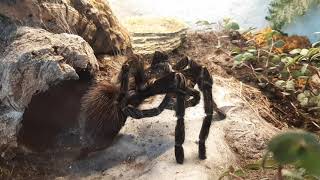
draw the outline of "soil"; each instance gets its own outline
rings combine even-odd
[[[311,112],[307,112],[305,108],[301,107],[299,102],[295,95],[288,95],[284,94],[282,90],[275,86],[273,78],[277,78],[278,74],[276,70],[272,71],[265,68],[265,61],[259,61],[249,62],[244,66],[233,68],[233,61],[226,57],[226,60],[216,59],[215,63],[226,71],[229,75],[250,86],[259,89],[268,99],[271,102],[269,107],[276,119],[282,120],[278,122],[275,122],[266,116],[262,113],[261,115],[268,121],[272,123],[279,128],[287,127],[296,128],[300,128],[305,129],[312,132],[319,132],[319,127],[311,122],[317,122],[318,117]],[[231,44],[229,39],[225,39],[222,43],[223,49],[231,51],[236,47],[239,48],[243,48],[246,40],[242,40],[241,37],[238,39],[238,43]],[[204,42],[199,42],[199,38],[196,38],[196,34],[192,35],[191,39],[195,38],[198,44],[205,44],[208,39],[217,39],[217,33],[203,33],[200,35],[206,37],[200,39],[206,39]],[[216,53],[222,52],[215,48]],[[258,72],[253,69],[262,69]],[[231,54],[227,52],[227,55]]]
[[[197,146],[196,142],[204,113],[203,108],[203,102],[186,112],[186,123],[185,162],[183,166],[175,164],[173,151],[174,143],[174,133],[175,121],[174,112],[167,110],[157,117],[136,120],[129,118],[121,133],[112,146],[105,150],[94,154],[87,159],[80,161],[75,161],[80,145],[75,113],[79,104],[79,98],[88,85],[80,84],[79,94],[72,101],[77,103],[70,106],[70,113],[65,114],[58,122],[50,120],[54,125],[43,124],[47,130],[32,125],[32,118],[24,120],[29,122],[31,127],[27,128],[29,136],[24,136],[27,140],[23,141],[26,147],[42,147],[36,152],[17,152],[8,148],[6,155],[13,151],[12,156],[0,157],[0,165],[1,179],[143,179],[217,179],[230,166],[238,167],[246,163],[261,159],[264,153],[267,141],[279,130],[273,126],[281,128],[286,126],[278,118],[284,116],[272,106],[279,106],[283,108],[280,103],[269,104],[268,100],[258,89],[254,88],[255,83],[240,74],[245,74],[245,70],[236,73],[231,70],[232,62],[228,50],[228,43],[221,43],[222,47],[218,47],[218,34],[213,33],[189,33],[182,47],[171,53],[170,58],[174,63],[185,54],[205,65],[213,75],[215,82],[213,93],[214,98],[217,103],[227,114],[227,120],[214,122],[208,140],[208,159],[200,162],[197,157]],[[50,102],[54,102],[51,107],[59,109],[59,100],[55,98],[51,99],[46,94],[35,97],[29,108],[37,108],[30,113],[26,112],[25,117],[33,117],[37,114],[43,115],[40,120],[48,113],[47,109],[35,114],[42,107],[37,107],[44,101]],[[260,172],[248,173],[246,179],[254,179],[264,177],[268,179],[274,179],[275,170],[265,173]],[[143,106],[149,108],[160,102],[162,97],[158,96],[148,102]],[[44,143],[45,135],[52,135],[50,129],[54,132],[54,136],[49,139],[53,140]],[[61,126],[65,126],[65,131],[55,131],[55,125]],[[60,92],[58,88],[49,92]],[[233,77],[243,80],[243,84]],[[71,88],[71,93],[75,90]],[[265,119],[271,123],[266,123]]]

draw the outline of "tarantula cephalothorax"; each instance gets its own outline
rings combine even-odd
[[[175,155],[177,163],[182,164],[184,159],[184,153],[182,145],[184,143],[185,135],[184,117],[186,108],[197,105],[200,99],[200,92],[193,88],[197,84],[204,97],[204,107],[206,115],[204,119],[199,137],[199,159],[206,159],[206,151],[205,144],[209,131],[212,119],[214,109],[222,120],[226,115],[219,109],[213,100],[212,95],[212,87],[213,81],[207,69],[186,57],[177,63],[172,69],[168,61],[168,56],[160,52],[156,52],[153,58],[150,71],[145,73],[143,62],[139,56],[133,54],[123,65],[119,77],[119,85],[104,83],[98,83],[93,86],[83,98],[82,105],[82,118],[84,121],[80,124],[84,125],[82,135],[83,140],[87,143],[81,151],[80,157],[86,156],[91,152],[101,150],[109,146],[124,124],[128,116],[138,119],[148,117],[158,116],[164,109],[170,106],[171,99],[175,98],[175,108],[177,119],[177,124],[175,130]],[[160,105],[156,108],[141,110],[137,108],[146,99],[157,94],[167,94]],[[129,79],[132,74],[135,84],[133,88],[129,87],[130,82]],[[148,82],[152,77],[157,79]]]

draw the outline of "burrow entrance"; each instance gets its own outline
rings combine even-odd
[[[62,141],[66,141],[67,138],[78,142],[70,142],[68,143],[79,144],[79,134],[74,130],[78,130],[78,118],[80,110],[80,105],[81,97],[84,95],[90,84],[90,78],[86,77],[87,78],[79,78],[82,80],[71,80],[65,81],[54,86],[50,87],[48,91],[34,95],[30,103],[24,112],[21,129],[18,134],[18,143],[23,145],[34,151],[42,152],[53,148],[59,148],[58,143]],[[67,134],[74,137],[65,137],[61,134]]]

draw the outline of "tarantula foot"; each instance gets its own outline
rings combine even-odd
[[[206,155],[206,148],[204,143],[199,142],[199,159],[204,160],[207,158]]]
[[[131,117],[136,119],[140,119],[144,117],[143,116],[142,112],[135,108],[131,106],[127,106],[123,108],[122,111],[127,115]]]
[[[184,151],[182,146],[177,146],[176,144],[175,148],[175,152],[176,162],[179,164],[183,164],[184,160]]]

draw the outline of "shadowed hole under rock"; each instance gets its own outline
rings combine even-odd
[[[80,104],[81,98],[89,87],[90,83],[89,78],[79,78],[82,80],[68,80],[51,87],[47,91],[34,95],[30,103],[24,112],[21,129],[18,134],[18,143],[23,145],[32,150],[40,152],[55,148],[59,143],[67,141],[67,145],[75,144],[79,144],[79,133],[72,133],[73,131],[78,129],[78,117],[80,109]],[[68,134],[67,137],[63,134]]]

